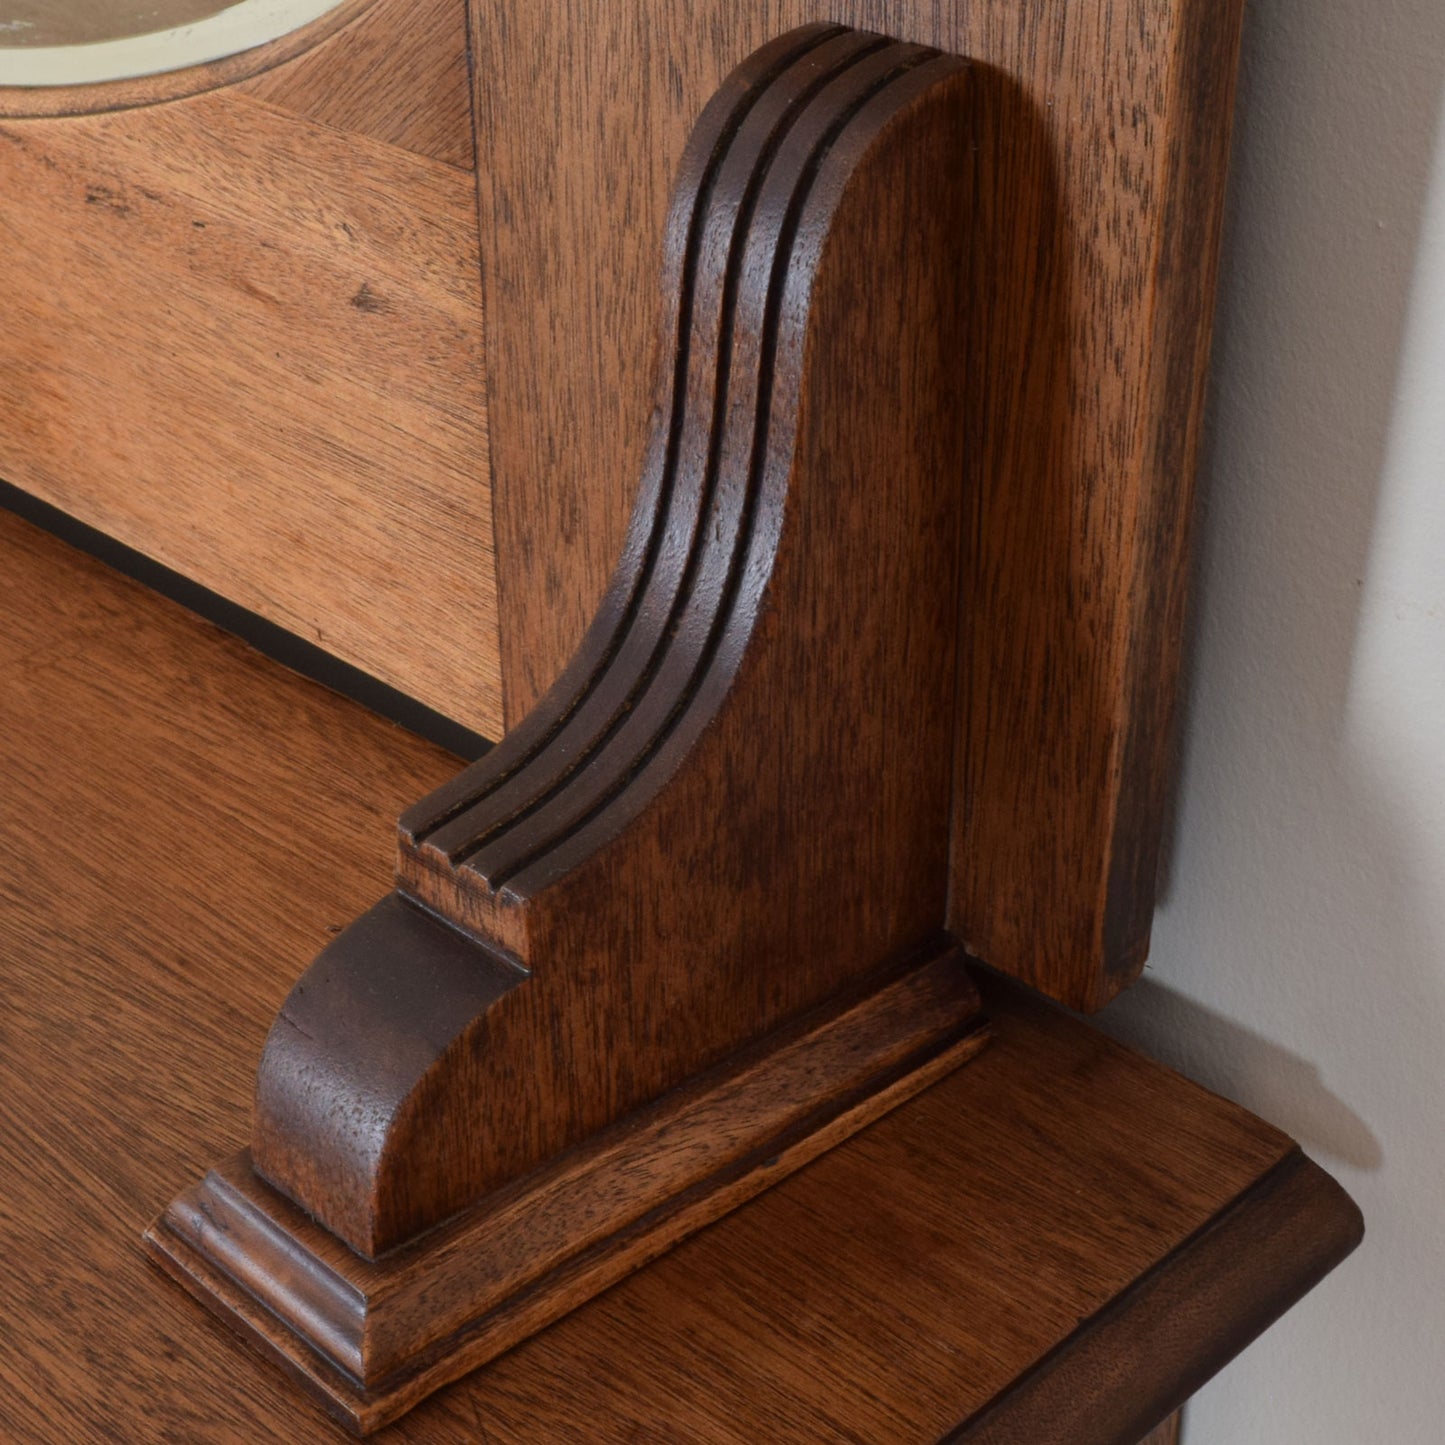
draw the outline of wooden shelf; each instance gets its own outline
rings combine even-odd
[[[267,1024],[295,975],[332,931],[388,888],[394,813],[451,772],[456,760],[311,683],[12,517],[0,517],[0,744],[3,772],[0,958],[7,998],[0,1043],[0,1434],[8,1441],[325,1440],[342,1436],[289,1382],[178,1293],[143,1257],[139,1233],[169,1195],[248,1129],[243,1102]],[[380,1438],[401,1442],[828,1441],[1132,1445],[1355,1245],[1360,1218],[1345,1196],[1277,1130],[1013,988],[983,979],[997,1038],[979,1059],[490,1367],[426,1402]],[[337,860],[329,874],[296,866],[308,837]]]

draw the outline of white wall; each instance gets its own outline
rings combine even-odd
[[[1250,0],[1214,361],[1212,420],[1201,476],[1203,521],[1178,807],[1147,979],[1100,1022],[1284,1127],[1348,1187],[1366,1214],[1367,1242],[1339,1271],[1203,1391],[1186,1414],[1185,1445],[1445,1445],[1445,116],[1445,0]]]

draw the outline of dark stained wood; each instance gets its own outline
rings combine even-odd
[[[437,750],[280,668],[11,517],[0,519],[0,847],[16,864],[0,871],[0,960],[8,1002],[0,1021],[0,1437],[15,1444],[337,1442],[342,1433],[145,1263],[136,1238],[175,1180],[195,1175],[222,1140],[244,1142],[247,1085],[274,1005],[315,946],[388,883],[387,816],[454,766]],[[427,1401],[379,1438],[422,1445],[618,1445],[636,1441],[798,1445],[861,1437],[874,1445],[932,1445],[988,1408],[1007,1420],[1014,1383],[1032,1372],[1080,1404],[1068,1445],[1105,1440],[1067,1364],[1148,1300],[1221,1215],[1245,1223],[1265,1206],[1281,1229],[1229,1226],[1236,1252],[1217,1292],[1166,1300],[1159,1346],[1084,1357],[1125,1395],[1162,1400],[1196,1382],[1191,1338],[1212,1360],[1298,1294],[1358,1228],[1354,1211],[1307,1166],[1287,1165],[1315,1209],[1280,1211],[1258,1186],[1292,1156],[1289,1140],[1243,1111],[1018,993],[986,980],[996,1039],[976,1060],[494,1364]],[[331,846],[330,869],[304,866],[310,849]]]
[[[791,4],[606,11],[582,34],[536,2],[473,9],[485,236],[477,252],[466,37],[459,0],[378,0],[214,68],[38,98],[0,94],[10,250],[29,245],[9,296],[11,476],[488,731],[520,713],[560,669],[620,539],[623,562],[569,674],[496,755],[407,813],[399,894],[333,941],[284,1007],[262,1070],[257,1148],[265,1172],[371,1254],[482,1198],[419,1240],[368,1262],[267,1186],[243,1151],[174,1204],[151,1239],[165,1261],[358,1427],[376,1427],[483,1360],[487,1374],[421,1406],[394,1439],[936,1441],[1130,1445],[1355,1244],[1360,1221],[1340,1191],[1273,1131],[996,984],[997,1045],[979,1055],[978,997],[944,925],[1000,965],[1084,1007],[1099,1004],[1143,963],[1166,761],[1239,4],[851,6],[901,42],[827,28],[777,43],[723,91],[684,160],[663,291],[676,299],[656,354],[640,343],[665,182],[700,103],[735,57],[791,22]],[[11,1016],[0,1021],[0,1438],[315,1439],[325,1429],[141,1273],[132,1239],[141,1217],[242,1124],[250,1061],[285,979],[385,885],[378,817],[441,778],[448,761],[0,520],[0,746],[6,763],[0,937]],[[478,273],[485,253],[497,312],[505,660],[492,605]],[[355,208],[379,219],[365,258],[433,319],[363,283],[348,328],[315,299],[353,260]],[[262,274],[235,237],[207,261],[194,234],[247,224],[282,269]],[[439,478],[420,560],[397,567],[395,540]],[[641,376],[661,357],[652,453],[641,448]],[[273,441],[308,428],[323,487]],[[156,482],[195,477],[205,504],[187,517]],[[626,538],[613,505],[639,464],[645,484]],[[458,387],[433,409],[418,379],[452,368]],[[971,76],[915,39],[982,56]],[[154,387],[175,351],[186,386]],[[194,420],[216,451],[175,443]],[[420,454],[437,439],[476,468]],[[72,115],[16,123],[25,106]]]
[[[669,239],[665,345],[654,439],[623,560],[589,637],[555,692],[498,749],[404,817],[400,878],[409,894],[512,953],[534,973],[487,1021],[490,1063],[478,1097],[517,1100],[473,1186],[514,1175],[939,935],[945,915],[957,536],[962,505],[959,223],[968,203],[967,70],[954,59],[823,26],[767,46],[721,89],[684,161]],[[566,1046],[543,1045],[560,1028]]]
[[[1070,1445],[1084,1437],[1095,1445],[1128,1445],[1150,1421],[1177,1407],[1280,1314],[1277,1291],[1300,1293],[1354,1249],[1362,1237],[1361,1217],[1342,1191],[1313,1163],[1295,1151],[1217,1217],[1183,1248],[1163,1261],[1076,1333],[1066,1358],[1014,1384],[1003,1397],[948,1437],[948,1445]],[[1151,1356],[1151,1375],[1141,1378],[1136,1361]],[[1270,1292],[1260,1290],[1261,1277],[1269,1279]]]
[[[146,1236],[155,1257],[188,1289],[282,1365],[344,1423],[367,1433],[399,1417],[434,1391],[500,1355],[919,1092],[978,1053],[987,1035],[979,1026],[925,1057],[897,1050],[880,1059],[880,1042],[895,1039],[899,1012],[918,1028],[910,994],[923,987],[938,998],[934,1011],[953,1023],[959,986],[972,993],[958,958],[945,956],[934,975],[914,975],[819,1029],[744,1061],[723,1078],[680,1090],[511,1188],[497,1191],[416,1242],[373,1261],[364,1260],[263,1182],[247,1153],[227,1162],[171,1204]],[[859,1058],[873,1061],[874,1076],[860,1078]]]
[[[1159,479],[1138,489],[1126,596],[1130,599],[1121,641],[1123,690],[1131,705],[1111,734],[1110,792],[1117,810],[1104,869],[1106,908],[1091,920],[1102,930],[1097,949],[1108,971],[1086,998],[1078,991],[1069,1000],[1084,1008],[1098,1006],[1143,970],[1152,923],[1160,843],[1176,760],[1175,713],[1192,557],[1192,490],[1203,421],[1217,271],[1224,219],[1224,192],[1238,64],[1242,4],[1227,3],[1212,8],[1194,5],[1179,16],[1177,63],[1167,106],[1182,123],[1170,127],[1154,204],[1161,223],[1155,261],[1159,283],[1144,352],[1146,363],[1135,441],[1143,477]],[[988,890],[1006,887],[1001,870],[977,877],[968,908],[982,918]],[[981,849],[1008,847],[996,829],[1008,827],[996,815],[975,841]],[[999,946],[981,934],[977,948],[1011,956],[1020,950],[996,924]],[[1060,937],[1059,948],[1077,946],[1080,940]]]
[[[461,0],[355,0],[291,37],[215,66],[111,86],[0,93],[0,114],[148,109],[41,121],[26,164],[0,146],[9,250],[22,255],[0,371],[9,381],[0,473],[491,736],[526,713],[573,653],[623,540],[630,489],[645,452],[656,268],[667,191],[690,123],[731,63],[806,13],[792,0],[682,7],[651,0],[575,24],[538,0],[473,5],[471,67],[483,156],[481,249],[468,209],[473,161]],[[1096,1007],[1137,973],[1147,949],[1187,573],[1188,526],[1240,0],[1131,0],[1119,6],[850,0],[840,18],[975,57],[980,204],[967,227],[977,305],[961,353],[977,378],[967,408],[974,489],[960,593],[963,645],[950,927],[979,956],[1080,1007]],[[387,292],[354,270],[345,231],[332,226],[324,261],[306,219],[313,194],[336,224],[358,232],[378,199],[429,224],[392,226]],[[147,192],[213,217],[237,218],[249,249],[216,259],[137,200]],[[458,269],[489,287],[491,375],[481,366],[482,323],[474,293],[457,313]],[[247,146],[258,135],[305,196],[274,208],[272,180]],[[443,160],[456,185],[400,161]],[[234,175],[215,155],[230,145],[246,158]],[[501,574],[491,564],[495,500]]]
[[[1080,1007],[1095,1008],[1138,972],[1147,948],[1159,830],[1166,787],[1192,482],[1240,10],[1239,0],[1130,0],[1115,5],[1008,0],[941,6],[902,0],[843,0],[828,17],[977,59],[982,203],[970,231],[980,266],[975,327],[968,344],[975,487],[962,599],[965,639],[952,927],[985,959]],[[631,479],[645,451],[655,260],[671,179],[692,122],[729,68],[757,45],[818,13],[804,3],[652,0],[604,8],[583,25],[560,24],[546,0],[472,1],[488,295],[492,457],[496,489],[502,660],[508,724],[518,724],[576,651],[624,537]]]
[[[996,1038],[975,1062],[486,1370],[484,1414],[475,1416],[467,1393],[438,1400],[448,1422],[482,1421],[491,1441],[705,1439],[712,1445],[810,1445],[821,1440],[937,1442],[964,1428],[1023,1445],[1129,1445],[1110,1431],[1114,1404],[1079,1388],[1068,1364],[1084,1350],[1086,1372],[1101,1364],[1086,1354],[1099,1326],[1138,1307],[1130,1289],[1168,1259],[1187,1259],[1199,1232],[1237,1200],[1246,1219],[1271,1198],[1252,1191],[1279,1166],[1297,1174],[1311,1205],[1286,1211],[1277,1238],[1293,1239],[1289,1255],[1250,1253],[1271,1230],[1235,1234],[1242,1260],[1272,1261],[1258,1271],[1234,1270],[1208,1310],[1179,1309],[1179,1336],[1247,1343],[1255,1308],[1280,1311],[1354,1245],[1360,1219],[1340,1190],[1294,1158],[1287,1140],[1226,1103],[1101,1040],[1081,1024],[997,986],[987,994]],[[1178,1352],[1140,1348],[1133,1335],[1106,1363],[1119,1395],[1167,1398],[1188,1360]],[[1018,1405],[1009,1387],[1033,1372],[1052,1417]],[[1051,1417],[1064,1433],[1029,1433]]]
[[[157,1249],[205,1291],[226,1273],[258,1299],[246,1318],[291,1325],[299,1370],[319,1350],[334,1376],[318,1385],[365,1429],[559,1313],[922,1087],[977,1050],[980,1006],[958,948],[945,937],[962,483],[963,220],[969,201],[968,66],[953,57],[839,27],[817,26],[768,45],[723,85],[684,159],[668,244],[664,345],[654,441],[624,558],[597,622],[567,676],[524,728],[402,819],[401,893],[359,920],[317,959],[279,1013],[259,1068],[251,1164],[271,1189],[253,1193],[223,1178],[179,1199],[152,1236]],[[323,1311],[312,1298],[338,1247],[310,1219],[383,1271],[342,1269]],[[380,1259],[466,1207],[456,1234]],[[250,1211],[267,1222],[253,1231],[215,1227]],[[502,1210],[529,1222],[514,1234],[497,1223]]]

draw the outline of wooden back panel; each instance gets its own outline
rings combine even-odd
[[[978,955],[1080,1007],[1097,1007],[1139,971],[1147,948],[1181,629],[1187,536],[1240,13],[1239,0],[1131,0],[1118,4],[1001,0],[939,6],[915,0],[841,0],[823,13],[809,3],[651,0],[598,8],[586,25],[561,23],[545,0],[472,0],[489,326],[491,456],[495,489],[503,681],[508,724],[523,718],[575,650],[619,552],[648,426],[662,229],[669,188],[691,124],[724,74],[767,37],[821,17],[972,56],[983,66],[979,126],[982,168],[970,373],[977,378],[963,606],[966,641],[956,784],[952,925]]]
[[[687,133],[726,72],[768,38],[822,15],[804,1],[645,0],[565,24],[544,0],[354,0],[309,32],[196,73],[65,93],[0,93],[0,243],[10,261],[0,355],[0,474],[494,738],[525,716],[575,651],[619,554],[648,428],[656,355],[663,214]],[[1147,952],[1187,572],[1187,536],[1241,0],[988,0],[939,6],[916,0],[842,0],[825,17],[975,58],[980,185],[972,241],[968,501],[950,925],[979,956],[1076,1005],[1095,1008],[1136,974]],[[43,120],[14,119],[21,104],[52,113]]]
[[[464,0],[353,0],[306,31],[210,67],[99,86],[0,91],[0,253],[5,257],[4,324],[0,329],[0,476],[491,737],[502,730],[485,403],[480,257]]]

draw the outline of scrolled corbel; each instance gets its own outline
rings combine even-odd
[[[963,1062],[985,1038],[978,998],[947,930],[957,713],[970,141],[970,70],[962,59],[837,26],[814,26],[774,41],[733,73],[702,114],[681,165],[666,241],[662,375],[644,474],[621,562],[580,651],[541,705],[490,754],[402,817],[397,891],[336,938],[298,983],[276,1020],[259,1067],[253,1147],[176,1200],[147,1235],[153,1251],[187,1286],[272,1351],[357,1429],[371,1429],[533,1331]]]

